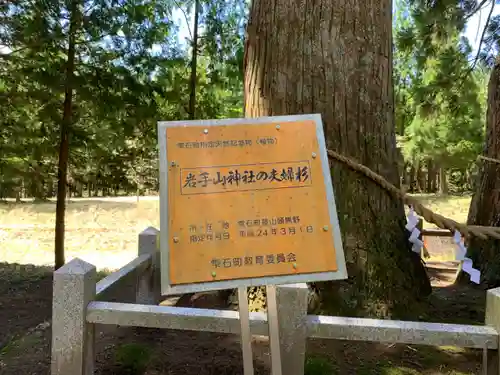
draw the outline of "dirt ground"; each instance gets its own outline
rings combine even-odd
[[[238,336],[196,332],[119,327],[114,331],[98,334],[96,374],[102,375],[135,374],[156,375],[235,375],[242,374],[242,360]],[[48,268],[9,265],[4,263],[0,265],[0,375],[50,374],[51,273]],[[378,374],[395,375],[426,374],[430,375],[449,374],[459,375],[480,373],[481,351],[456,348],[381,344],[327,340],[309,340],[308,345],[307,375],[345,374]],[[453,264],[435,264],[428,269],[436,289],[430,299],[428,315],[422,320],[433,321],[481,324],[484,318],[484,292],[473,288],[461,289],[449,285],[454,276]],[[270,374],[270,359],[267,338],[254,337],[255,374]]]
[[[0,260],[7,263],[0,263],[0,375],[50,374],[50,327],[52,288],[51,268],[53,253],[54,202],[38,204],[0,204]],[[239,336],[182,331],[145,329],[118,327],[98,334],[97,343],[96,374],[125,375],[210,375],[243,374]],[[433,347],[324,340],[309,340],[305,375],[359,374],[404,375],[480,374],[481,351],[449,347]],[[100,269],[116,269],[135,257],[137,246],[137,233],[149,225],[158,227],[158,198],[141,198],[139,203],[133,198],[74,199],[68,206],[67,219],[67,260],[77,256],[94,264]],[[479,324],[484,321],[485,292],[471,287],[459,288],[450,285],[454,278],[456,263],[441,263],[453,258],[453,245],[430,241],[432,260],[440,262],[427,264],[434,288],[426,315],[420,318],[426,321]],[[442,214],[464,222],[470,198],[422,196],[423,203]],[[270,374],[270,359],[267,338],[254,337],[255,374]],[[207,298],[199,298],[193,307],[207,307]]]

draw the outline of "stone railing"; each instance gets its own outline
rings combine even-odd
[[[139,245],[138,258],[96,283],[96,267],[79,259],[72,260],[54,273],[52,332],[52,375],[91,375],[94,370],[95,324],[206,331],[237,334],[241,333],[239,313],[235,311],[160,306],[159,271],[159,255],[156,243],[158,231],[152,227],[139,234]],[[307,315],[308,288],[306,284],[274,286],[276,294],[280,353],[281,373],[288,375],[303,375],[306,341],[308,337],[315,338],[462,347],[479,348],[484,350],[483,362],[484,374],[499,375],[497,350],[499,343],[500,317],[500,288],[489,290],[487,294],[486,326],[450,324]],[[125,279],[134,280],[136,286],[135,303],[110,302],[108,297],[121,288]],[[269,329],[267,314],[263,313],[250,313],[250,332],[256,335],[268,335]],[[492,353],[495,357],[488,367],[488,357]]]

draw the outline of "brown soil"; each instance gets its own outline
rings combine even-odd
[[[137,358],[149,358],[143,371],[137,373],[149,375],[232,375],[243,374],[239,336],[196,332],[119,327],[98,334],[97,345],[96,374],[105,375],[131,374],[117,358],[124,354],[124,344],[136,344],[129,357],[144,350],[150,355],[138,354]],[[51,312],[51,274],[48,269],[0,264],[0,375],[50,374],[50,328],[49,324]],[[339,341],[333,340],[309,340],[307,353],[310,358],[319,357],[330,360],[333,367],[333,374],[378,374],[397,375],[420,374],[480,374],[481,351],[458,349]],[[445,322],[482,323],[484,316],[484,291],[472,288],[457,288],[450,285],[456,271],[452,268],[439,269],[434,265],[429,270],[435,289],[430,299],[428,314],[421,319]],[[270,374],[270,359],[267,338],[254,337],[255,374]],[[219,303],[205,295],[195,302],[196,307],[210,307],[202,305]],[[310,372],[309,375],[322,375],[326,372]],[[183,299],[182,304],[187,306],[189,301]],[[315,360],[309,359],[313,366]]]

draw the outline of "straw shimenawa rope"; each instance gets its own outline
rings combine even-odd
[[[359,172],[372,180],[395,197],[402,200],[405,204],[413,206],[415,212],[427,221],[436,225],[440,228],[449,230],[453,232],[457,229],[464,237],[469,238],[473,236],[485,239],[491,238],[500,239],[500,227],[473,226],[459,223],[453,220],[433,212],[429,209],[425,207],[416,199],[408,195],[389,182],[383,177],[361,164],[332,150],[326,150],[329,157],[343,163],[353,170]]]
[[[500,160],[488,157],[487,157],[480,155],[478,156],[478,160],[483,160],[495,163],[500,164]]]

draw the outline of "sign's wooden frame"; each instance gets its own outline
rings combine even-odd
[[[347,279],[347,273],[332,183],[326,148],[323,126],[320,113],[309,115],[300,115],[235,119],[158,122],[158,128],[160,192],[160,234],[161,270],[161,289],[162,295],[197,292],[201,291],[231,289],[246,286],[273,285]],[[321,160],[324,184],[326,191],[330,221],[331,235],[333,239],[336,254],[337,272],[327,272],[309,273],[228,280],[224,280],[178,285],[173,285],[169,276],[169,249],[170,243],[169,239],[168,202],[168,172],[169,164],[166,134],[166,130],[171,127],[180,127],[201,126],[206,127],[240,125],[254,125],[275,123],[286,127],[286,122],[296,122],[299,121],[311,121],[315,123],[319,155],[316,156]]]

